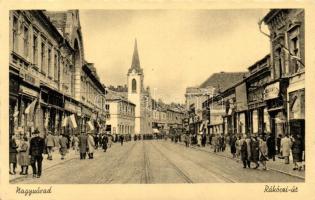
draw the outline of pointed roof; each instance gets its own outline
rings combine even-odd
[[[135,69],[138,74],[143,74],[143,70],[141,69],[139,57],[137,45],[137,39],[135,39],[134,50],[132,59],[131,68],[129,68],[128,73],[128,74],[132,72],[132,70],[134,70]]]

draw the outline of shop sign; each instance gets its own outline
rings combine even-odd
[[[92,112],[88,109],[84,107],[82,107],[82,114],[86,115],[90,117],[92,116]]]
[[[246,83],[242,83],[242,84],[236,87],[235,89],[236,103],[236,107],[237,111],[243,111],[248,109],[247,100],[247,96]]]
[[[65,101],[64,107],[65,109],[74,113],[77,113],[79,107],[72,103],[68,101]]]
[[[39,79],[33,75],[31,73],[24,70],[21,70],[20,72],[20,76],[24,81],[33,85],[39,87]]]
[[[264,91],[264,100],[267,100],[277,98],[279,97],[280,87],[280,82],[276,82],[276,83],[271,84],[267,86],[266,87]]]
[[[36,91],[22,85],[20,87],[20,92],[31,96],[37,97],[39,93]]]
[[[9,87],[10,93],[18,94],[19,90],[19,84],[18,80],[16,80],[10,77]]]

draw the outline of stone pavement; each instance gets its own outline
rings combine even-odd
[[[77,154],[74,150],[70,149],[66,155],[64,160],[61,160],[61,156],[58,149],[55,149],[53,153],[52,154],[53,160],[47,160],[47,154],[43,155],[42,170],[43,171],[47,169],[57,165],[71,160],[77,158],[81,157],[80,156],[79,151]],[[9,179],[10,181],[13,180],[23,178],[26,176],[18,174],[21,172],[21,167],[18,165],[17,164],[16,173],[15,175],[10,175]],[[28,172],[28,176],[32,176],[32,168],[29,164]]]
[[[290,164],[284,164],[284,160],[277,157],[276,157],[274,162],[271,158],[271,160],[267,161],[267,169],[280,172],[288,175],[297,177],[303,179],[305,179],[305,171],[303,170],[299,171],[297,170],[293,170],[294,164],[293,166],[292,157],[292,153],[290,159]],[[240,162],[240,160],[238,159],[233,158],[231,153],[230,152],[230,148],[231,147],[227,146],[224,152],[217,152],[215,153],[212,146],[210,145],[205,146],[207,147],[202,147],[194,145],[190,147],[198,150],[207,152],[220,156],[236,160],[236,162]],[[180,143],[178,144],[184,145],[184,143]]]

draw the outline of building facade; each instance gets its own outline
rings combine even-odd
[[[109,91],[108,93],[109,93],[106,98],[106,109],[109,110],[109,116],[107,120],[106,126],[107,126],[106,130],[110,132],[111,134],[116,135],[121,135],[119,134],[133,136],[135,133],[135,109],[136,105],[129,101],[125,98],[113,91]]]
[[[18,130],[22,130],[28,132],[37,127],[43,135],[48,131],[50,131],[56,134],[65,133],[81,133],[80,129],[82,104],[79,97],[81,92],[81,76],[83,73],[83,50],[82,35],[80,29],[79,14],[77,10],[72,10],[61,12],[51,12],[39,10],[12,10],[10,13],[10,52],[9,67],[10,81],[9,85],[10,89],[9,116],[10,114],[10,135],[12,135]],[[98,90],[100,96],[105,95],[103,87]]]
[[[300,134],[304,139],[305,131],[305,28],[304,9],[271,9],[269,13],[262,19],[269,28],[270,33],[271,55],[272,67],[271,76],[274,81],[273,85],[270,85],[267,92],[276,95],[268,95],[276,99],[282,98],[282,101],[273,102],[279,109],[279,111],[271,116],[276,120],[274,123],[278,124],[275,130],[277,135],[280,134]],[[272,92],[280,88],[280,94]],[[281,95],[281,97],[277,97],[277,95]]]
[[[304,9],[273,9],[264,17],[263,21],[268,25],[270,32],[271,52],[263,58],[259,60],[248,68],[248,73],[244,79],[231,86],[204,102],[203,105],[204,112],[209,107],[210,117],[210,125],[217,121],[217,110],[215,105],[225,105],[225,114],[222,114],[224,109],[219,109],[222,115],[223,129],[224,134],[254,135],[263,134],[272,134],[275,138],[281,135],[289,134],[292,135],[300,134],[304,139],[305,135],[305,68],[304,63],[305,59],[304,42]]]

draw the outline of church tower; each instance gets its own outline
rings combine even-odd
[[[141,134],[143,130],[141,130],[141,122],[143,121],[142,110],[142,94],[144,90],[143,81],[144,77],[143,70],[140,65],[140,63],[137,46],[137,40],[135,40],[134,49],[131,66],[128,71],[127,78],[128,84],[127,82],[128,88],[128,100],[135,104],[136,105],[135,110],[135,131],[134,129],[135,134]]]

